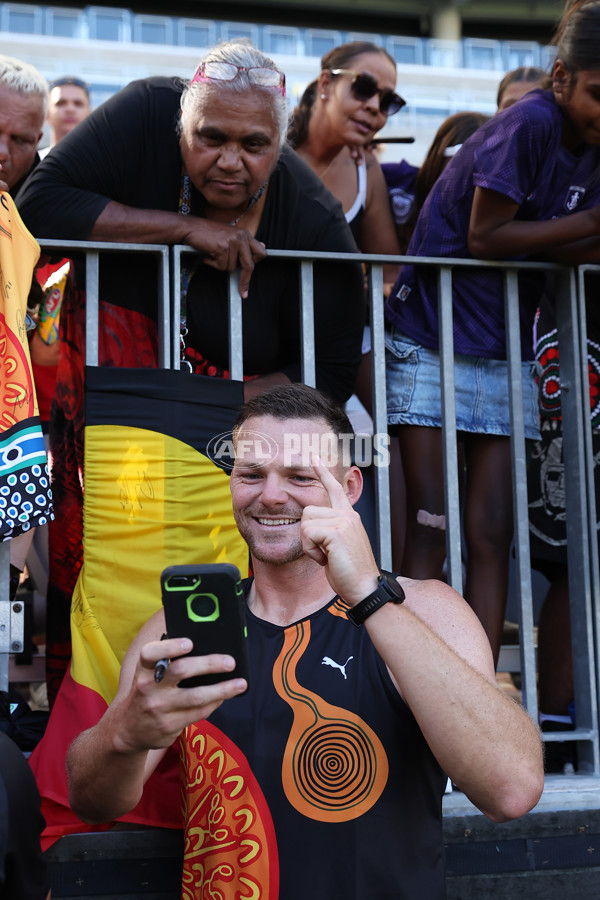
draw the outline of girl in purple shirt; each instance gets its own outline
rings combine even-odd
[[[548,258],[555,262],[576,263],[600,261],[600,0],[577,0],[568,4],[556,38],[557,56],[545,90],[535,90],[487,123],[468,140],[446,168],[425,203],[408,249],[408,255],[467,258],[504,259]],[[486,628],[496,660],[499,652],[508,582],[508,559],[513,527],[510,481],[510,456],[505,323],[502,274],[497,271],[455,268],[453,275],[453,300],[457,427],[464,442],[466,474],[464,519],[468,561],[465,595]],[[408,489],[408,527],[403,574],[417,578],[440,577],[445,553],[445,537],[436,271],[405,266],[385,306],[388,323],[388,422],[398,426]],[[531,334],[534,314],[544,282],[530,274],[520,278],[522,348],[526,437],[537,437],[539,419]]]

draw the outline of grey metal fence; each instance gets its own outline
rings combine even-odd
[[[343,263],[361,261],[368,271],[372,341],[373,411],[373,433],[387,432],[386,407],[383,295],[383,265],[394,261],[434,267],[438,272],[445,492],[446,500],[448,580],[455,589],[462,593],[462,553],[454,389],[452,313],[452,272],[459,267],[490,268],[502,271],[504,279],[508,370],[507,392],[510,400],[512,477],[517,603],[519,613],[520,657],[523,702],[532,717],[537,718],[536,665],[530,556],[519,320],[518,272],[527,269],[550,271],[554,279],[560,351],[565,470],[570,601],[577,722],[576,731],[548,733],[543,738],[548,741],[577,740],[580,769],[591,774],[600,774],[597,696],[600,689],[600,667],[596,664],[600,643],[598,558],[593,467],[587,379],[585,296],[586,275],[600,267],[584,266],[575,269],[546,264],[369,255],[269,251],[270,256],[288,258],[298,264],[301,300],[299,328],[302,336],[302,372],[305,383],[315,385],[313,263],[324,259]],[[102,251],[152,253],[159,260],[159,365],[165,368],[179,367],[179,330],[181,257],[196,252],[185,246],[146,245],[39,241],[44,249],[86,255],[86,364],[98,365],[99,255]],[[17,640],[15,620],[8,607],[8,544],[0,545],[0,690],[8,685],[8,659],[12,644]],[[390,492],[387,468],[374,468],[378,562],[391,569]],[[242,379],[242,305],[235,272],[230,278],[229,301],[230,327],[230,370],[232,378]]]

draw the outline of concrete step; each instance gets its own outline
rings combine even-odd
[[[493,823],[477,810],[461,792],[455,790],[444,797],[443,808],[448,900],[576,900],[600,897],[600,776],[546,776],[544,793],[535,809],[515,822]],[[181,863],[183,845],[181,833],[159,829],[127,830],[63,837],[45,853],[51,867],[52,900],[77,900],[119,898],[123,900],[179,900]]]
[[[448,900],[547,900],[576,900],[600,897],[600,777],[577,775],[570,776],[550,775],[545,778],[544,792],[537,806],[527,815],[513,822],[494,824],[477,810],[463,794],[456,790],[444,797],[444,837],[447,874],[446,882]]]

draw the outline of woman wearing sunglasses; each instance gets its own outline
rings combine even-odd
[[[395,92],[396,64],[385,50],[370,42],[356,41],[338,46],[323,57],[321,74],[306,89],[294,112],[288,135],[288,141],[340,202],[360,252],[399,254],[400,248],[391,211],[388,192],[380,164],[369,146],[374,136],[406,102]],[[355,389],[356,395],[368,411],[372,410],[372,389],[369,330],[365,329],[362,360]],[[398,569],[404,537],[403,515],[393,515],[394,564]],[[398,494],[398,507],[404,509],[404,494],[398,453],[394,453],[392,491]],[[386,296],[397,275],[398,266],[384,266],[384,289]]]
[[[385,125],[389,116],[398,112],[406,103],[395,91],[396,63],[382,48],[368,42],[356,41],[339,46],[323,57],[321,75],[307,87],[294,113],[288,136],[290,143],[340,202],[359,248],[363,252],[399,254],[385,181],[379,164],[373,152],[367,149],[376,133]],[[397,269],[390,266],[384,276],[392,285]]]

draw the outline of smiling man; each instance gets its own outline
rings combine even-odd
[[[183,880],[188,897],[203,897],[208,884],[232,897],[243,894],[288,900],[445,897],[440,804],[448,774],[482,811],[498,822],[521,815],[537,803],[543,784],[540,736],[526,713],[497,687],[489,645],[479,622],[465,602],[446,584],[403,579],[379,570],[360,518],[352,508],[362,489],[362,472],[342,454],[328,466],[314,454],[288,452],[298,434],[309,434],[318,446],[329,445],[332,434],[342,452],[351,429],[344,412],[317,391],[302,385],[280,385],[244,404],[234,434],[239,449],[231,477],[232,504],[238,527],[250,547],[254,577],[245,583],[250,667],[249,690],[244,680],[227,678],[235,663],[229,656],[190,657],[191,641],[174,636],[161,641],[165,618],[158,612],[144,627],[126,654],[116,699],[97,726],[79,736],[69,749],[68,764],[73,810],[86,821],[103,822],[124,814],[138,802],[145,782],[171,744],[180,740],[187,830]],[[185,676],[220,671],[226,680],[210,687],[179,689],[178,684]],[[154,678],[157,662],[171,657],[163,679]],[[267,458],[255,435],[266,435],[272,451]]]

